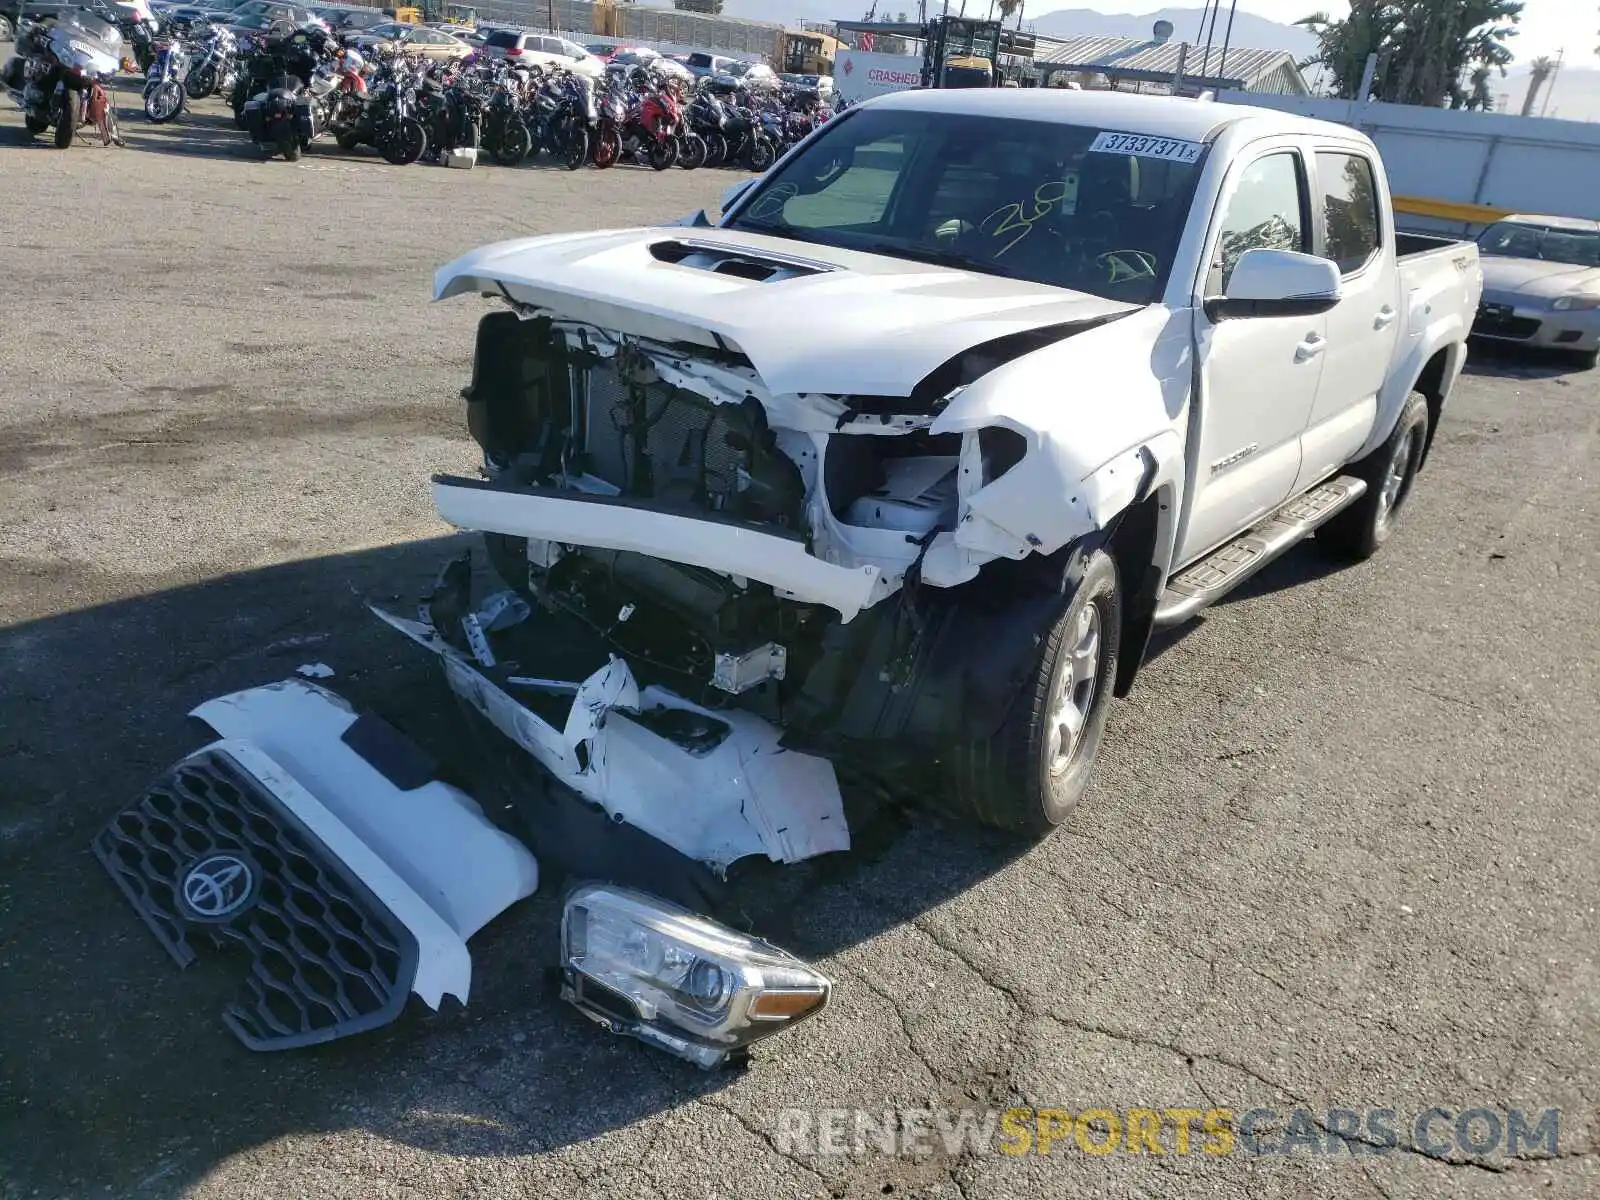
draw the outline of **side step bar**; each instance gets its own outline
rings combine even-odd
[[[1157,626],[1170,626],[1182,623],[1230,591],[1313,532],[1319,526],[1360,498],[1367,489],[1366,481],[1352,476],[1341,476],[1321,484],[1287,502],[1269,517],[1171,578],[1158,604],[1154,621]]]

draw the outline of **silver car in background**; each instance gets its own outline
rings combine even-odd
[[[1474,337],[1575,352],[1593,366],[1600,355],[1600,221],[1560,217],[1514,215],[1493,224],[1478,239],[1484,282],[1483,298],[1471,331]]]

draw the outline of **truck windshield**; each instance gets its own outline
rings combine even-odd
[[[1503,221],[1491,226],[1479,238],[1480,252],[1487,255],[1538,260],[1593,267],[1600,266],[1600,230],[1593,231],[1552,227],[1522,222]]]
[[[828,123],[825,133],[763,180],[724,227],[1038,282],[1134,303],[1151,303],[1161,295],[1189,211],[1205,148],[1195,143],[1071,125],[985,116],[865,107]]]

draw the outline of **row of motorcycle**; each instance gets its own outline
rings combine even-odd
[[[472,166],[481,154],[502,165],[514,165],[543,154],[568,169],[632,161],[656,169],[728,165],[760,171],[832,113],[816,90],[790,87],[753,89],[728,80],[707,80],[692,89],[647,67],[609,70],[600,81],[562,69],[477,57],[441,64],[378,49],[362,54],[316,26],[279,26],[241,44],[225,30],[198,22],[163,29],[146,76],[145,111],[150,121],[170,121],[192,100],[219,93],[231,101],[235,118],[264,156],[295,160],[314,141],[327,135],[346,151],[370,144],[389,162],[404,165],[421,159]]]

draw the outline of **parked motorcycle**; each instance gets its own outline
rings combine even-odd
[[[340,47],[327,31],[315,26],[271,30],[262,51],[276,67],[264,90],[245,101],[242,114],[246,130],[264,158],[279,155],[292,163],[328,125],[328,106],[339,84],[335,74],[330,68]]]
[[[208,25],[206,29],[197,32],[193,60],[183,84],[190,100],[200,100],[218,93],[230,93],[238,77],[238,43],[231,31],[221,25]]]
[[[181,40],[175,38],[158,44],[155,58],[147,73],[143,96],[143,106],[147,118],[154,123],[165,123],[174,119],[184,111],[187,95],[185,84],[190,64],[190,50]]]
[[[78,129],[92,123],[100,133],[104,144],[122,144],[108,85],[120,66],[123,44],[121,35],[112,24],[81,9],[68,9],[40,22],[24,22],[17,34],[16,55],[0,69],[0,79],[9,95],[22,111],[28,133],[34,136],[54,126],[56,147],[69,148]]]
[[[388,162],[399,166],[416,162],[427,149],[427,134],[422,122],[415,114],[415,97],[410,77],[403,66],[380,65],[362,100],[361,107],[352,122],[334,131],[335,139],[342,150],[350,153],[363,144],[373,145]]]

